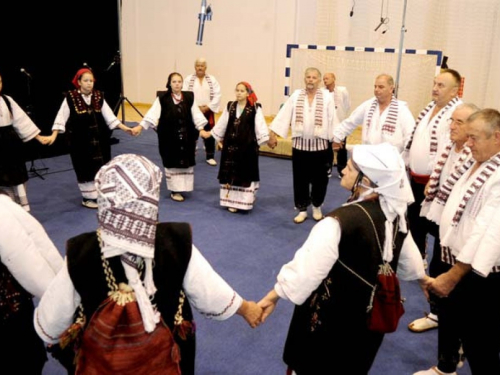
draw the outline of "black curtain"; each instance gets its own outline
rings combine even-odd
[[[64,93],[72,87],[71,81],[77,70],[87,64],[94,72],[96,79],[95,88],[104,91],[106,100],[113,110],[120,100],[121,81],[118,26],[119,22],[118,5],[116,1],[106,0],[87,0],[85,1],[65,1],[56,4],[49,2],[15,1],[1,1],[0,6],[0,30],[2,49],[0,60],[0,69],[3,79],[3,93],[11,96],[27,111],[44,135],[49,135],[57,112],[62,102]],[[26,160],[52,156],[67,153],[64,136],[59,136],[55,144],[49,147],[42,147],[36,140],[26,143]],[[31,77],[21,71],[23,68]]]

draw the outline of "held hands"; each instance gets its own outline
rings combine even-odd
[[[49,146],[53,144],[56,140],[58,133],[58,131],[54,131],[53,130],[52,135],[46,137],[47,139],[47,143],[44,143]]]
[[[120,125],[118,127],[125,132],[130,135],[134,135],[132,130],[133,129],[129,127],[124,125],[125,124],[120,123]]]
[[[277,137],[275,133],[271,131],[270,134],[269,141],[267,142],[268,148],[269,146],[272,150],[273,149],[277,146],[278,142]]]
[[[264,323],[267,318],[274,310],[279,299],[278,295],[273,288],[268,294],[257,303],[253,301],[242,300],[244,301],[238,310],[237,309],[237,314],[241,315],[253,329],[261,324]]]
[[[38,135],[34,138],[36,138],[38,142],[39,142],[43,145],[48,145],[52,144],[51,140],[51,136],[44,136]]]
[[[258,303],[258,304],[262,309],[262,315],[260,319],[261,323],[264,323],[268,316],[270,316],[274,310],[279,299],[279,297],[273,288],[264,298],[262,298]]]
[[[238,308],[237,314],[241,315],[245,320],[252,328],[256,328],[260,323],[262,312],[262,307],[258,306],[256,302],[252,301],[243,300],[243,302],[239,309]]]
[[[132,134],[134,136],[138,136],[142,133],[143,127],[140,125],[138,125],[136,126],[131,129],[132,131],[131,135]]]
[[[212,132],[208,131],[202,129],[201,131],[200,129],[200,136],[204,139],[206,139],[210,137]]]
[[[338,151],[340,148],[344,146],[344,143],[342,142],[335,142],[335,140],[332,144],[332,147],[334,151]]]

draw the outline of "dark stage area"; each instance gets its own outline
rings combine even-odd
[[[93,70],[96,79],[95,88],[104,92],[106,100],[112,109],[120,100],[121,83],[118,3],[114,1],[90,1],[71,1],[55,3],[45,2],[18,1],[2,2],[0,6],[1,21],[0,26],[3,53],[0,59],[0,70],[3,80],[3,93],[12,97],[30,116],[41,130],[43,135],[49,135],[58,110],[64,98],[64,93],[73,88],[71,81],[77,70],[87,65]],[[34,140],[26,144],[26,161],[43,158],[67,153],[65,138],[62,134],[52,146],[44,147]]]

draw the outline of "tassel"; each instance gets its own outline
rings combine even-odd
[[[63,349],[65,348],[72,343],[77,341],[80,338],[84,328],[84,323],[80,321],[77,321],[71,325],[60,337],[59,340],[59,344],[62,350]]]
[[[186,340],[188,335],[193,335],[195,331],[195,327],[194,320],[192,323],[188,321],[184,320],[183,321],[180,325],[175,325],[174,329],[174,333],[180,338],[183,340]]]

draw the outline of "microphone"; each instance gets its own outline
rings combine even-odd
[[[112,62],[110,64],[105,71],[106,72],[108,72],[116,63],[120,61],[120,51],[117,51],[117,53],[114,58]]]
[[[198,15],[199,22],[197,38],[196,44],[198,45],[202,45],[203,43],[203,36],[205,21],[208,20],[210,21],[212,18],[212,13],[211,6],[206,7],[206,0],[202,0],[200,13]]]
[[[384,19],[382,18],[380,23],[379,24],[375,29],[374,31],[376,32],[384,23]]]
[[[27,72],[23,67],[22,69],[21,67],[20,72],[24,74],[30,79],[32,79],[32,76],[28,73],[30,72]]]

